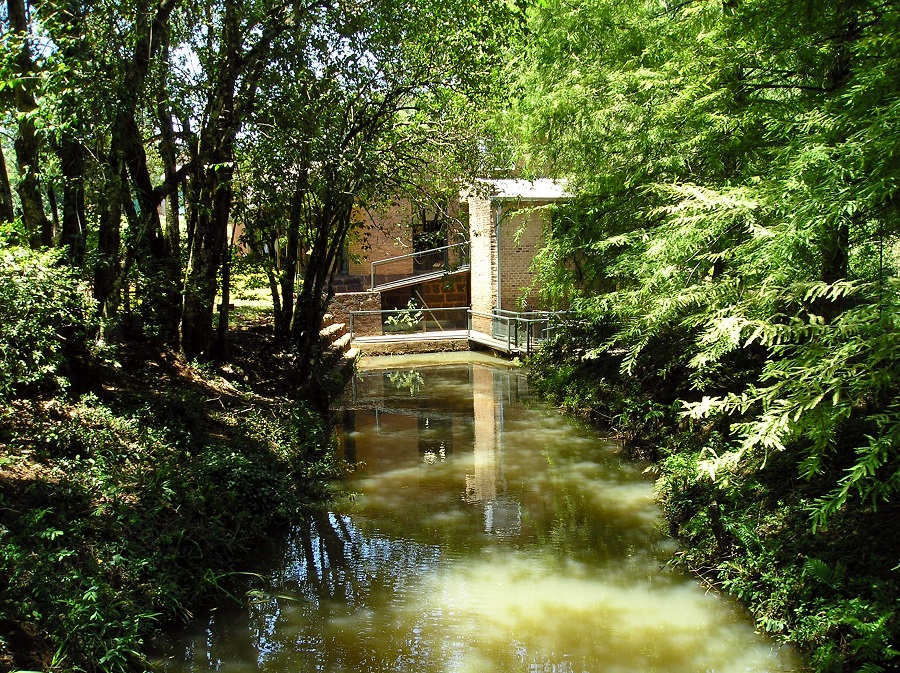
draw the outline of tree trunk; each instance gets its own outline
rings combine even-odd
[[[167,196],[165,202],[165,225],[163,233],[164,251],[167,258],[177,261],[180,270],[180,206],[178,189],[173,189]],[[161,113],[163,139],[161,145],[161,152],[165,170],[166,180],[171,181],[175,179],[176,167],[176,153],[171,116],[166,110]]]
[[[182,352],[190,359],[207,360],[212,357],[212,319],[217,287],[217,277],[226,248],[227,226],[232,202],[233,144],[237,129],[233,127],[229,112],[233,104],[233,78],[228,86],[218,93],[223,99],[222,112],[216,127],[207,134],[206,147],[201,147],[201,172],[196,176],[200,181],[197,221],[192,240],[186,275],[180,339]]]
[[[289,342],[294,309],[295,280],[297,271],[300,234],[308,192],[308,183],[306,171],[301,168],[291,203],[291,210],[289,215],[286,250],[282,261],[281,278],[281,307],[280,318],[275,327],[275,335],[276,343],[282,347],[286,346]]]
[[[84,264],[86,230],[84,176],[84,162],[85,148],[80,143],[69,138],[64,138],[57,151],[64,180],[63,193],[63,207],[60,243],[66,247],[69,264],[75,267],[80,267]]]
[[[0,146],[0,223],[12,221],[15,217],[11,187],[9,181],[5,157],[2,150],[2,146]]]
[[[121,271],[121,262],[120,258],[122,203],[121,170],[118,174],[110,169],[106,179],[106,188],[103,198],[98,232],[97,257],[94,268],[94,298],[98,305],[98,312],[103,318],[108,318],[115,314],[118,306],[116,293]]]
[[[282,308],[279,280],[279,272],[277,250],[277,243],[278,237],[276,233],[271,241],[262,241],[252,236],[246,240],[254,255],[260,258],[272,257],[273,261],[264,265],[272,301],[273,313],[273,321],[276,331],[275,343],[278,343],[277,329],[281,322]],[[256,215],[257,223],[252,230],[261,231],[265,229],[265,217],[260,209]]]
[[[217,276],[225,249],[225,243],[232,193],[231,142],[225,147],[219,149],[227,156],[218,155],[223,161],[203,162],[207,165],[218,163],[217,167],[209,169],[203,179],[204,183],[200,197],[200,204],[211,204],[210,208],[202,208],[198,218],[186,275],[181,331],[181,348],[188,359],[208,360],[211,356],[212,320],[215,297],[217,293]]]
[[[282,305],[279,287],[278,278],[271,268],[267,267],[266,271],[273,303],[273,316],[276,327],[281,323],[282,317]],[[277,332],[275,336],[277,344],[279,338]]]
[[[316,368],[322,354],[319,333],[328,304],[333,294],[333,279],[347,235],[352,225],[352,189],[348,189],[341,193],[335,184],[323,207],[317,214],[315,225],[316,235],[304,274],[304,280],[297,299],[292,326],[292,341],[296,358],[294,377],[297,390],[306,397],[319,412],[326,414],[330,401]]]
[[[207,359],[211,356],[212,316],[217,287],[217,277],[225,249],[228,222],[231,209],[234,147],[243,114],[252,109],[258,89],[259,71],[268,55],[275,32],[286,29],[287,24],[279,14],[273,15],[273,25],[264,29],[257,43],[245,52],[241,49],[244,37],[241,33],[240,19],[243,9],[241,0],[225,0],[221,46],[214,80],[216,84],[206,108],[207,124],[200,136],[195,192],[197,197],[194,229],[189,229],[190,250],[185,281],[184,302],[181,326],[181,348],[187,358]]]
[[[231,258],[234,244],[234,235],[226,248],[222,266],[221,303],[219,307],[219,322],[218,320],[215,354],[216,359],[221,360],[227,359],[229,355],[228,333],[230,313]]]
[[[56,235],[60,230],[59,208],[55,190],[52,184],[48,183],[47,188],[47,196],[48,204],[50,208],[51,220],[50,234],[51,242]]]
[[[112,116],[110,156],[108,160],[111,172],[121,172],[123,178],[119,192],[122,199],[121,206],[129,217],[125,265],[128,270],[136,263],[143,277],[136,289],[140,299],[138,303],[145,325],[153,328],[157,337],[164,341],[173,341],[177,333],[180,305],[180,264],[172,261],[164,240],[158,209],[162,196],[154,190],[138,120],[138,109],[153,59],[157,56],[167,34],[169,17],[178,0],[163,0],[158,4],[145,0],[139,0],[134,10],[135,24],[133,35],[134,44],[128,62],[123,64],[124,75],[116,93],[116,106]]]
[[[122,159],[127,168],[138,206],[136,221],[130,229],[128,242],[129,264],[136,262],[146,281],[140,287],[140,301],[145,321],[153,323],[159,330],[158,335],[163,342],[175,342],[180,314],[180,263],[169,255],[170,250],[163,233],[158,210],[160,197],[155,194],[139,129],[132,111],[123,110],[114,126],[114,133],[118,134],[119,144],[123,149]]]
[[[185,116],[180,116],[179,121],[183,131],[188,137],[186,144],[189,160],[195,165],[196,170],[190,174],[182,186],[183,199],[185,214],[185,251],[189,255],[193,245],[194,234],[198,217],[199,191],[200,181],[197,171],[202,169],[199,159],[199,140],[196,134],[191,130],[190,119]]]
[[[34,65],[29,44],[28,25],[24,0],[7,0],[8,14],[11,30],[21,42],[16,61],[20,80],[15,87],[15,100],[16,108],[19,113],[18,133],[14,143],[19,175],[18,191],[22,207],[22,220],[29,234],[32,247],[48,246],[52,245],[52,232],[51,223],[45,213],[38,178],[40,174],[39,151],[39,141],[31,114],[38,108],[32,90],[24,83],[31,82]]]
[[[232,201],[233,151],[238,122],[234,114],[235,88],[239,76],[241,51],[240,20],[240,0],[226,0],[223,20],[222,39],[215,78],[215,88],[211,93],[206,112],[209,124],[201,131],[199,151],[199,166],[195,175],[199,182],[195,187],[198,199],[196,205],[196,226],[190,237],[190,249],[186,274],[180,337],[181,349],[188,359],[209,360],[212,356],[212,318],[217,286],[217,278],[225,248],[227,225]]]
[[[183,280],[182,275],[180,212],[179,192],[176,184],[165,198],[165,224],[162,234],[162,272],[167,291],[164,297],[164,305],[166,312],[166,341],[172,343],[177,340],[178,330],[181,319],[182,301],[181,292]],[[177,163],[177,154],[172,112],[165,95],[168,88],[168,69],[161,66],[159,84],[159,104],[157,109],[161,132],[160,152],[164,167],[166,183],[176,183]],[[167,63],[169,54],[168,33],[161,35],[162,63]]]

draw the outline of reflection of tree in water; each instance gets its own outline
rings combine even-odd
[[[424,378],[422,374],[416,370],[410,370],[406,371],[387,372],[386,376],[393,386],[399,390],[408,390],[410,396],[415,396],[419,394],[424,384]]]
[[[657,539],[656,528],[642,519],[619,511],[614,506],[607,512],[598,502],[598,489],[603,489],[602,481],[582,483],[570,477],[555,475],[550,479],[545,512],[551,516],[531,518],[529,522],[542,546],[554,549],[559,556],[569,558],[590,557],[595,563],[600,557],[613,562],[629,556],[637,549],[651,550],[651,540]],[[611,490],[600,497],[613,503],[617,495]]]
[[[375,636],[361,630],[346,636],[340,632],[351,623],[363,628],[366,620],[360,617],[372,610],[379,610],[412,588],[415,579],[434,571],[441,561],[440,547],[366,534],[346,516],[319,511],[294,528],[283,551],[278,570],[270,574],[270,586],[278,587],[277,593],[252,603],[249,614],[224,631],[233,642],[250,640],[258,654],[258,666],[265,669],[267,660],[277,658],[276,670],[357,670],[359,654],[368,652],[372,656],[383,649],[401,651],[409,635],[402,628],[396,633],[397,643],[367,643],[367,639]],[[218,636],[205,642],[205,649],[198,643],[193,646],[206,652],[194,652],[194,658],[210,662],[227,661],[227,656],[218,656],[222,643]],[[365,670],[390,670],[389,662],[371,661],[361,667]],[[424,651],[414,656],[423,660],[410,663],[413,671],[428,659]],[[323,626],[328,624],[334,627],[329,633]]]

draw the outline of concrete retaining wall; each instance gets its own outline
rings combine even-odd
[[[355,292],[335,294],[329,305],[328,312],[334,316],[336,322],[343,322],[350,330],[350,311],[381,311],[381,294],[377,292]],[[382,335],[382,320],[380,314],[368,314],[370,315],[355,316],[353,323],[353,336],[377,336]]]

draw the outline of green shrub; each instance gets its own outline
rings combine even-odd
[[[0,251],[0,401],[6,400],[26,387],[48,384],[65,385],[65,378],[89,356],[88,337],[93,319],[93,304],[84,286],[78,282],[71,269],[60,264],[61,251],[35,251],[20,247],[9,247]]]
[[[234,571],[235,561],[274,526],[294,521],[324,496],[327,481],[335,474],[324,420],[299,403],[247,409],[243,400],[234,410],[221,408],[211,411],[205,397],[192,388],[168,390],[166,395],[130,396],[122,393],[107,401],[86,394],[73,404],[16,402],[16,422],[4,428],[11,464],[18,460],[34,472],[30,479],[0,479],[0,622],[28,625],[46,637],[54,669],[126,673],[147,669],[146,644],[163,622],[183,618],[202,596],[214,593]],[[21,456],[30,456],[40,462],[23,462]]]

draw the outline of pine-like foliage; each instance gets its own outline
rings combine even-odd
[[[696,419],[727,412],[735,417],[733,450],[706,463],[710,475],[754,458],[761,465],[770,451],[795,451],[804,476],[817,474],[850,454],[854,458],[815,512],[820,524],[853,493],[875,504],[900,488],[900,451],[897,409],[897,194],[900,166],[895,130],[900,124],[900,84],[894,75],[900,67],[900,10],[893,5],[864,2],[687,2],[673,9],[654,2],[543,3],[533,14],[532,66],[521,71],[523,95],[513,110],[533,164],[570,174],[579,196],[557,214],[548,247],[538,260],[548,301],[572,296],[570,285],[580,288],[572,307],[587,315],[610,313],[620,327],[597,344],[592,354],[624,349],[623,372],[654,362],[662,373],[683,368],[691,385],[684,387],[685,413]],[[662,360],[646,350],[676,337],[681,348],[674,358]],[[751,357],[760,363],[751,376],[733,376],[734,361]]]
[[[900,282],[896,276],[900,259],[900,142],[900,5],[866,0],[728,0],[670,3],[643,0],[545,0],[532,10],[529,55],[517,68],[521,93],[505,115],[522,142],[524,160],[531,168],[568,176],[576,198],[555,212],[547,248],[536,261],[547,303],[567,302],[576,317],[571,331],[536,361],[537,378],[572,392],[579,377],[598,390],[640,390],[652,406],[642,407],[626,394],[624,406],[647,419],[678,404],[682,431],[687,427],[704,449],[688,461],[670,445],[665,451],[663,499],[693,507],[712,500],[702,517],[717,549],[751,549],[750,540],[788,533],[786,523],[759,524],[751,535],[721,512],[728,494],[745,489],[733,502],[758,503],[761,521],[787,502],[815,545],[834,529],[864,536],[862,519],[896,508],[900,492]],[[822,654],[821,668],[897,665],[889,633],[899,633],[895,611],[880,613],[856,596],[800,640]],[[719,567],[723,585],[762,601],[760,624],[778,632],[791,620],[798,634],[825,608],[811,599],[804,605],[795,588],[763,586],[767,571],[728,561]],[[584,395],[597,414],[616,424],[627,414],[601,395]],[[673,527],[697,531],[697,509],[672,514]],[[780,590],[791,618],[765,612]],[[892,551],[871,561],[890,573]],[[775,563],[776,552],[763,546],[756,558]],[[782,501],[760,504],[762,492]]]

